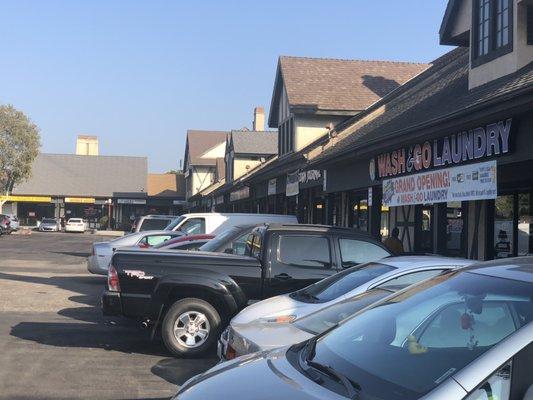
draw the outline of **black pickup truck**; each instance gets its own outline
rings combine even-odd
[[[243,238],[229,232],[224,235],[229,241],[218,248],[218,252],[195,251],[117,250],[113,256],[108,275],[108,289],[103,293],[102,304],[104,315],[119,315],[139,319],[144,327],[152,327],[152,338],[159,327],[165,345],[173,354],[181,356],[195,356],[203,354],[215,343],[221,331],[233,316],[247,305],[250,300],[258,300],[294,291],[356,264],[382,258],[390,254],[386,248],[369,236],[350,229],[326,226],[306,225],[263,225],[255,228]],[[225,238],[216,238],[214,243],[220,243]]]

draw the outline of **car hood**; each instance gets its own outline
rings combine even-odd
[[[308,309],[312,310],[318,305],[314,303],[306,303],[295,300],[289,297],[289,295],[280,295],[255,303],[247,307],[238,314],[232,319],[232,324],[246,324],[261,318],[285,315],[297,315],[297,317],[302,316],[299,314],[306,314]]]
[[[320,399],[337,400],[346,400],[346,398],[328,390],[312,381],[293,368],[291,364],[285,359],[286,347],[268,352],[263,352],[241,357],[229,362],[222,363],[204,373],[192,378],[183,385],[174,400],[202,400],[219,398],[223,392],[223,397],[234,400],[276,400],[280,399],[303,400],[316,400]]]
[[[300,329],[293,324],[289,323],[280,324],[270,323],[251,323],[247,324],[231,324],[233,338],[232,342],[237,351],[241,351],[244,353],[248,353],[252,351],[263,350],[268,350],[284,346],[287,346],[302,342],[313,337],[314,335]]]

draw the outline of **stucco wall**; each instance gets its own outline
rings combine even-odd
[[[237,179],[242,176],[256,167],[261,163],[260,160],[252,160],[248,158],[235,158],[234,161],[234,173],[233,180]],[[249,166],[249,168],[245,167]]]
[[[327,133],[326,127],[331,123],[335,125],[348,117],[317,116],[305,116],[297,115],[294,119],[295,133],[294,150],[298,151],[305,147]]]

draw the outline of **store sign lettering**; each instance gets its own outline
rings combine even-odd
[[[379,155],[377,159],[377,178],[383,178],[424,171],[433,168],[460,164],[466,162],[509,153],[509,146],[512,118],[505,121],[501,121],[477,128],[435,140],[432,143],[428,141],[407,148],[403,148]],[[373,163],[371,160],[371,169]]]

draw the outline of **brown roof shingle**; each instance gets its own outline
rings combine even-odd
[[[205,165],[216,166],[216,158],[202,158],[201,156],[209,150],[226,141],[226,138],[229,132],[221,131],[187,130],[186,149],[185,148],[186,156],[192,165]]]
[[[279,63],[281,72],[286,89],[290,106],[311,107],[325,111],[360,111],[365,109],[373,103],[400,86],[427,68],[430,64],[401,62],[350,60],[281,56]]]
[[[185,189],[184,176],[181,174],[175,174],[171,173],[167,174],[157,174],[149,173],[147,180],[148,195],[158,197],[185,197]]]

